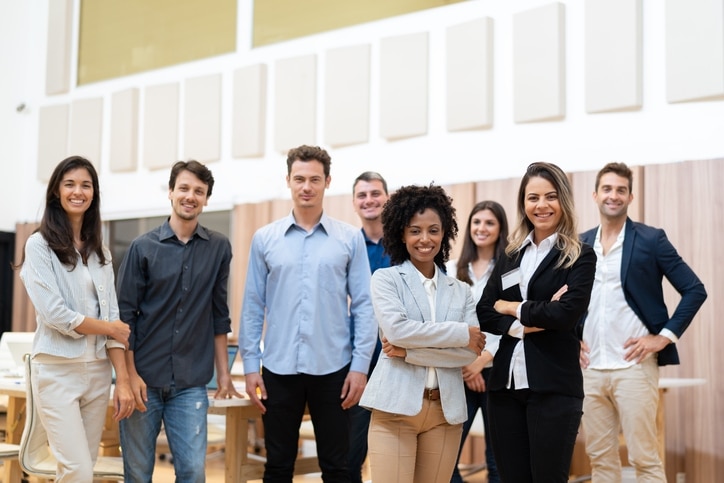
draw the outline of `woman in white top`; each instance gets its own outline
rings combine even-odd
[[[110,253],[102,246],[98,174],[92,164],[84,158],[73,156],[61,161],[51,175],[47,189],[45,209],[39,228],[26,242],[20,277],[35,308],[37,325],[31,353],[32,389],[41,422],[47,432],[50,448],[58,462],[55,482],[89,482],[93,480],[93,468],[97,456],[110,395],[112,374],[111,362],[116,370],[116,387],[114,393],[114,418],[118,420],[130,416],[135,406],[123,357],[130,332],[128,325],[117,319],[119,315]]]
[[[383,351],[361,398],[360,405],[372,410],[369,432],[369,451],[372,479],[375,483],[447,483],[452,474],[466,412],[461,368],[472,362],[483,349],[485,341],[475,317],[475,303],[469,286],[442,272],[457,229],[452,201],[441,187],[406,186],[399,189],[389,199],[382,212],[383,242],[393,266],[378,270],[372,275],[371,290],[374,309],[380,328]]]
[[[468,218],[461,254],[458,260],[452,260],[447,263],[447,273],[472,286],[473,297],[476,302],[480,300],[484,288],[493,269],[496,260],[504,256],[508,234],[508,223],[504,208],[498,202],[488,200],[477,203],[472,209]],[[485,448],[488,483],[500,483],[491,443],[488,419],[486,383],[491,372],[493,358],[497,349],[500,336],[486,333],[486,346],[480,356],[472,363],[463,368],[468,419],[464,424],[460,446],[460,451],[469,432],[478,409],[481,410],[485,433],[486,450]],[[450,483],[462,483],[463,479],[456,465]]]

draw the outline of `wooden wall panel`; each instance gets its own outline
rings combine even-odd
[[[724,402],[721,396],[724,391],[724,379],[720,370],[721,342],[724,338],[724,327],[719,321],[724,305],[718,295],[724,282],[724,274],[721,269],[724,259],[720,246],[724,230],[724,219],[721,215],[721,208],[724,204],[724,195],[720,188],[724,182],[724,160],[716,160],[648,166],[644,169],[645,223],[666,229],[667,235],[682,257],[700,277],[706,287],[709,297],[687,331],[677,344],[681,358],[681,366],[666,366],[660,373],[666,377],[699,377],[707,380],[707,385],[669,390],[665,397],[666,421],[667,477],[669,481],[676,481],[676,474],[682,472],[686,474],[686,481],[713,482],[724,473],[724,437],[719,430],[724,412]],[[667,305],[671,314],[680,297],[665,281]]]
[[[511,179],[481,181],[476,183],[476,193],[475,197],[476,201],[493,200],[501,204],[505,210],[508,221],[509,229],[511,233],[517,222],[517,213],[516,204],[517,194],[520,182],[520,178],[509,178]]]
[[[473,207],[477,202],[475,191],[476,187],[474,182],[460,184],[446,185],[442,186],[453,200],[453,205],[456,210],[456,217],[459,231],[457,237],[453,242],[452,248],[449,259],[456,259],[458,258],[464,242],[465,232],[468,217]]]
[[[235,206],[232,211],[231,241],[233,248],[229,288],[229,297],[230,313],[234,338],[239,335],[239,324],[247,271],[252,238],[257,229],[270,222],[271,202],[263,202],[254,204],[244,204]]]

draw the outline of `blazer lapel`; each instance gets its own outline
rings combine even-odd
[[[419,273],[410,260],[408,260],[397,267],[403,281],[407,286],[421,314],[423,322],[427,322],[432,320],[432,316],[426,293],[419,277]]]
[[[539,265],[536,269],[528,283],[529,288],[533,284],[538,276],[545,271],[550,264],[558,260],[558,258],[560,255],[560,251],[557,247],[553,247]]]
[[[436,282],[436,295],[435,304],[436,320],[446,320],[448,312],[450,307],[452,295],[452,288],[453,281],[443,274],[441,270],[438,270],[438,274]]]
[[[621,265],[621,278],[622,286],[625,287],[628,268],[632,257],[634,243],[635,243],[636,232],[634,228],[633,224],[629,218],[626,219],[625,232]]]

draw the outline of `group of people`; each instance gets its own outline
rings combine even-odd
[[[626,212],[633,198],[631,169],[621,163],[609,163],[597,175],[593,197],[600,211],[601,226],[578,235],[572,191],[566,174],[555,164],[536,162],[527,167],[517,195],[517,220],[510,233],[504,208],[494,200],[478,203],[469,214],[459,259],[448,260],[458,229],[453,201],[440,186],[402,186],[390,195],[384,178],[376,172],[363,172],[353,183],[353,202],[362,230],[328,216],[323,209],[324,194],[331,182],[329,153],[319,147],[301,146],[287,152],[287,183],[294,204],[289,215],[257,230],[251,242],[239,333],[247,396],[262,412],[266,457],[264,482],[291,482],[298,450],[299,427],[307,410],[313,423],[323,481],[361,483],[361,467],[368,457],[373,483],[462,482],[457,468],[462,446],[479,408],[484,420],[488,482],[566,482],[576,438],[582,422],[595,482],[619,481],[618,431],[621,427],[640,481],[666,481],[658,454],[655,416],[658,399],[658,365],[679,363],[675,345],[707,296],[703,285],[660,230],[630,220]],[[226,238],[197,223],[214,185],[210,170],[196,161],[175,163],[169,181],[170,216],[164,224],[133,241],[120,267],[117,284],[101,236],[99,179],[90,161],[74,156],[58,164],[50,180],[41,228],[27,241],[21,275],[36,310],[38,326],[32,352],[33,388],[51,447],[58,460],[58,481],[90,481],[111,385],[111,364],[115,370],[114,416],[120,423],[126,482],[151,482],[156,438],[164,423],[178,482],[204,482],[207,396],[206,385],[216,367],[219,385],[213,397],[241,397],[230,380],[226,348],[230,322],[226,297],[232,246]],[[682,296],[672,316],[667,313],[661,283],[665,276]]]

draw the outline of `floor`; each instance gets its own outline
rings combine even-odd
[[[222,483],[224,480],[224,458],[223,453],[215,453],[210,455],[207,460],[207,483]],[[158,461],[156,467],[153,479],[154,483],[174,483],[173,469],[172,464],[162,461]],[[294,483],[317,483],[322,481],[320,475],[316,474],[299,476],[294,478]],[[484,470],[466,478],[465,481],[469,483],[487,483],[487,474]],[[250,480],[254,483],[261,483],[261,480]],[[366,469],[362,477],[368,477]]]

